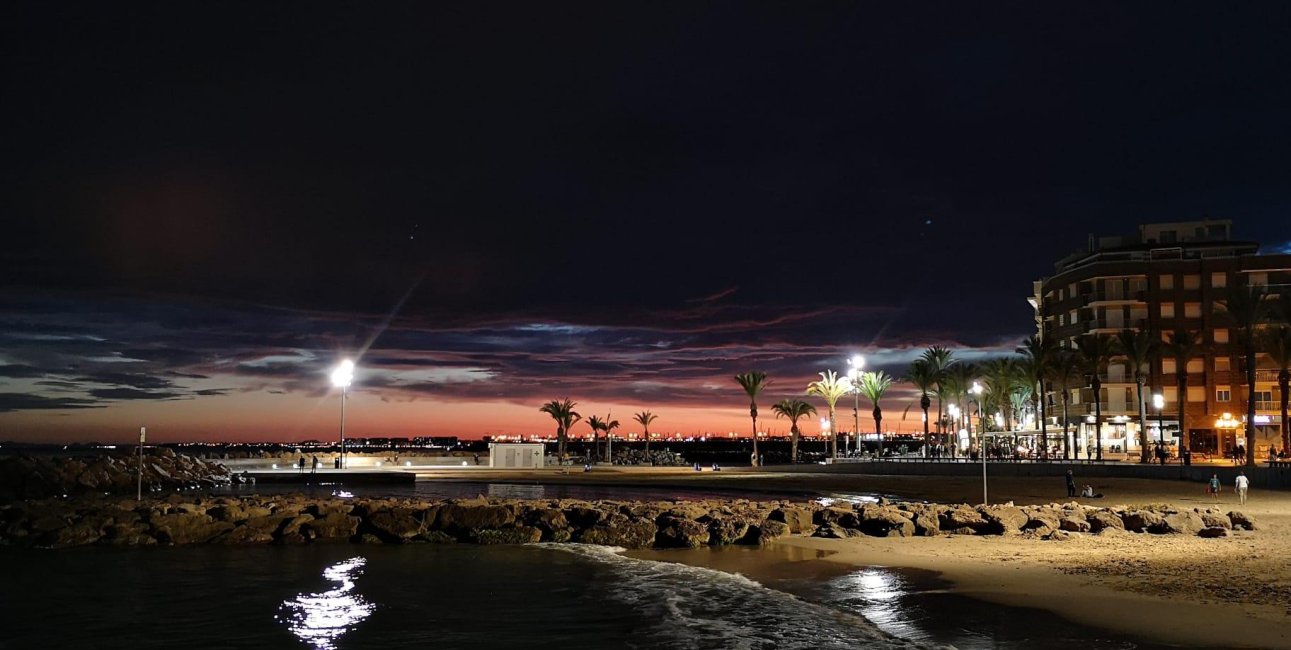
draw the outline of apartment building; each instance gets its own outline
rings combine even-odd
[[[1145,390],[1149,439],[1179,444],[1179,404],[1182,399],[1193,452],[1222,453],[1245,436],[1246,390],[1240,349],[1233,342],[1232,326],[1222,304],[1233,285],[1266,285],[1273,293],[1291,288],[1291,254],[1259,254],[1259,243],[1232,239],[1231,220],[1203,221],[1142,225],[1134,235],[1089,238],[1086,249],[1058,261],[1054,275],[1035,282],[1030,300],[1036,311],[1036,325],[1042,336],[1055,338],[1061,346],[1072,347],[1079,337],[1093,332],[1114,335],[1123,329],[1148,330],[1166,339],[1178,328],[1197,333],[1202,354],[1186,362],[1188,380],[1185,394],[1179,394],[1175,359],[1164,356],[1153,365]],[[1111,361],[1101,388],[1104,452],[1138,452],[1137,396],[1133,373],[1122,360]],[[1263,354],[1258,357],[1255,393],[1257,450],[1280,444],[1280,419],[1277,371]],[[1094,439],[1094,402],[1089,386],[1072,391],[1069,422],[1083,456]],[[1061,396],[1049,393],[1051,423],[1061,428]],[[1161,393],[1166,401],[1160,414],[1153,408],[1151,395]]]

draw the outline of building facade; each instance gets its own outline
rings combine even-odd
[[[1271,443],[1281,448],[1280,411],[1276,369],[1264,354],[1258,355],[1255,395],[1247,396],[1241,351],[1224,305],[1231,286],[1264,285],[1274,294],[1291,289],[1291,254],[1260,254],[1257,242],[1233,240],[1230,220],[1205,221],[1141,225],[1135,235],[1090,238],[1086,250],[1059,260],[1053,276],[1034,282],[1032,299],[1039,333],[1070,349],[1085,334],[1115,334],[1123,330],[1148,330],[1165,342],[1175,330],[1189,330],[1198,338],[1200,355],[1186,361],[1187,385],[1183,395],[1178,388],[1176,360],[1164,353],[1153,364],[1144,390],[1150,439],[1178,445],[1180,403],[1184,406],[1192,451],[1222,455],[1245,436],[1246,399],[1255,400],[1257,449],[1265,453]],[[1105,453],[1138,451],[1138,397],[1132,369],[1121,359],[1113,358],[1102,381],[1103,447]],[[1094,399],[1088,385],[1070,392],[1069,423],[1076,439],[1072,442],[1086,455],[1094,438]],[[1061,396],[1049,391],[1051,422],[1061,429]],[[1152,395],[1160,393],[1166,399],[1159,414],[1152,404]]]

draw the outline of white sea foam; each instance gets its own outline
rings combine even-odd
[[[625,557],[621,548],[571,544],[539,544],[545,548],[572,553],[607,567],[613,578],[593,587],[599,596],[637,610],[644,618],[658,622],[627,639],[627,645],[638,650],[687,649],[790,650],[859,648],[906,649],[934,647],[897,638],[885,633],[865,618],[766,587],[742,575],[673,563]]]

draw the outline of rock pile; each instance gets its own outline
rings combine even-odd
[[[719,546],[733,544],[763,545],[792,534],[845,538],[862,536],[1013,535],[1059,540],[1072,534],[1136,531],[1224,536],[1232,529],[1255,529],[1253,518],[1238,512],[1090,508],[1074,504],[1020,507],[887,503],[824,507],[814,504],[745,501],[653,502],[470,499],[429,502],[406,499],[353,499],[276,496],[198,498],[174,494],[168,498],[141,502],[101,499],[27,501],[0,506],[0,545],[55,548],[84,545],[301,544],[322,541],[383,544],[439,543],[511,544],[539,542],[573,542],[634,548]]]
[[[0,502],[22,499],[37,499],[68,495],[116,493],[134,493],[137,488],[139,460],[137,456],[125,454],[75,457],[15,456],[0,459]],[[145,491],[171,491],[176,489],[207,488],[230,483],[230,471],[221,464],[177,453],[167,448],[154,448],[146,451],[143,457],[143,483]]]

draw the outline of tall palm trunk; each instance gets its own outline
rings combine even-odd
[[[1283,451],[1286,452],[1291,444],[1291,430],[1289,430],[1288,408],[1289,404],[1289,399],[1288,390],[1291,385],[1291,370],[1284,369],[1279,372],[1278,381],[1280,393],[1281,426]]]
[[[882,413],[881,408],[876,405],[872,413],[875,423],[876,431],[876,435],[878,442],[878,448],[879,456],[882,457],[883,453],[883,439],[881,429]]]
[[[1101,461],[1103,458],[1102,437],[1101,400],[1101,380],[1096,373],[1092,383],[1096,414],[1095,425],[1096,429],[1095,434],[1097,460]]]
[[[920,405],[923,412],[923,442],[924,454],[926,457],[929,444],[929,411],[931,404],[929,397],[926,394],[921,396]],[[940,417],[941,413],[940,408],[940,397],[938,403],[939,410],[938,431],[941,427]]]
[[[1062,401],[1063,423],[1063,457],[1065,461],[1070,459],[1069,411],[1069,390],[1064,386],[1063,388]]]
[[[1178,408],[1178,415],[1180,434],[1180,452],[1191,450],[1191,441],[1186,419],[1186,409],[1188,382],[1188,378],[1186,367],[1181,363],[1176,375]]]
[[[1247,411],[1245,439],[1246,449],[1246,455],[1245,464],[1249,467],[1255,467],[1255,447],[1256,438],[1255,423],[1255,415],[1256,361],[1255,346],[1248,333],[1245,349],[1247,395]]]
[[[566,442],[567,440],[566,433],[563,427],[558,426],[557,432],[558,444],[558,457],[563,461],[566,454]]]
[[[796,421],[794,421],[791,428],[791,462],[794,464],[798,464],[798,453],[800,437],[800,431],[797,425]]]
[[[648,427],[648,425],[644,425],[645,447],[645,452],[648,457],[650,449],[650,437]]]
[[[753,426],[752,431],[753,440],[751,465],[755,467],[760,466],[759,459],[758,449],[757,428],[756,424],[757,420],[757,408],[755,403],[751,405],[750,412]]]
[[[1144,392],[1145,380],[1141,373],[1136,373],[1139,429],[1140,447],[1140,462],[1144,464],[1149,463],[1148,442],[1145,409]]]
[[[939,391],[937,398],[937,407],[938,417],[936,427],[939,442],[945,443],[945,433],[943,420],[942,397]],[[924,412],[925,428],[924,434],[925,442],[925,450],[928,443],[928,428],[927,424],[929,407],[923,407]]]
[[[834,405],[830,403],[829,408],[830,436],[831,447],[832,451],[831,454],[834,458],[838,458],[837,449],[838,433],[837,433],[835,417],[836,413]]]
[[[1039,388],[1034,401],[1034,407],[1036,411],[1039,422],[1042,435],[1042,446],[1041,453],[1043,458],[1047,459],[1049,447],[1047,436],[1047,424],[1045,416],[1044,381],[1039,381]]]

